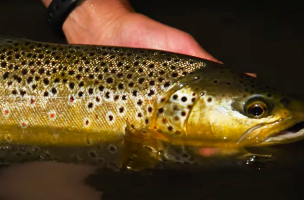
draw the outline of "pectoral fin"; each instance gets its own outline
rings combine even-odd
[[[140,170],[149,168],[153,168],[157,163],[159,161],[158,158],[158,150],[155,138],[151,137],[149,133],[142,130],[137,130],[128,123],[126,128],[124,144],[122,156],[121,167],[132,170]]]

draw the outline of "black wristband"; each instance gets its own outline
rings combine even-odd
[[[53,0],[47,9],[47,18],[53,28],[57,33],[62,34],[63,34],[62,28],[63,24],[68,16],[83,0]]]

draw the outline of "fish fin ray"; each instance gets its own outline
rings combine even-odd
[[[155,138],[151,137],[149,133],[148,133],[143,130],[138,130],[133,127],[127,122],[127,124],[123,148],[122,158],[121,163],[121,167],[124,168],[137,171],[145,169],[152,168],[156,165],[159,160],[158,157],[158,150]]]

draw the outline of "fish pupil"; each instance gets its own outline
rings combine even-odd
[[[253,115],[257,117],[263,114],[264,111],[262,107],[261,109],[261,107],[257,105],[258,106],[255,106],[252,110]]]

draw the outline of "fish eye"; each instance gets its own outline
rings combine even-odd
[[[265,100],[259,99],[255,99],[248,101],[245,105],[245,112],[248,117],[256,118],[260,118],[265,117],[268,115],[269,111],[269,107],[266,102]]]

